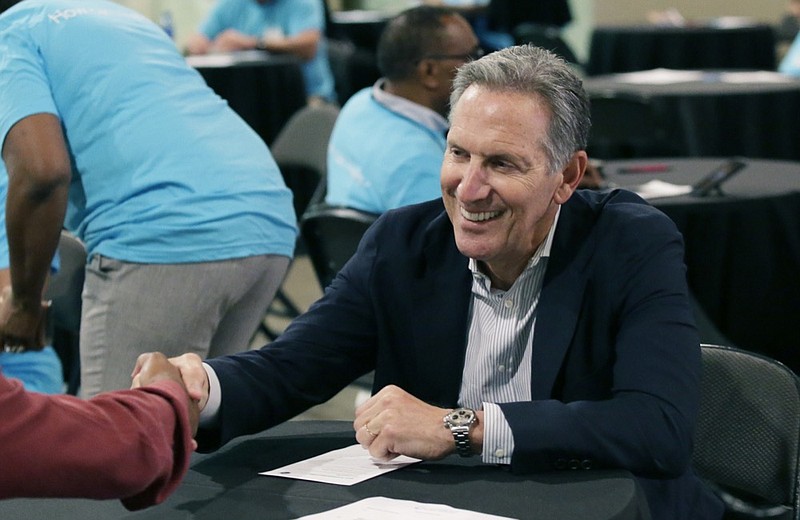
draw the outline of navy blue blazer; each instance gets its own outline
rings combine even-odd
[[[647,496],[654,519],[718,519],[722,513],[721,503],[691,471],[690,462],[701,372],[699,342],[688,298],[681,236],[672,221],[632,193],[617,191],[606,194],[578,190],[562,207],[542,288],[533,339],[531,401],[501,404],[516,441],[510,469],[520,472],[581,468],[625,468],[636,474]],[[293,322],[279,339],[260,350],[209,360],[222,384],[221,428],[200,433],[201,449],[210,449],[239,435],[260,431],[288,419],[314,405],[326,401],[359,376],[375,369],[375,390],[392,383],[425,401],[443,407],[457,407],[466,347],[472,281],[467,259],[458,251],[448,217],[440,200],[388,211],[367,231],[356,253],[316,304]]]

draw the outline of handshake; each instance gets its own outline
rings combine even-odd
[[[208,377],[202,365],[202,359],[196,354],[188,353],[178,357],[168,359],[163,353],[152,352],[139,355],[132,375],[132,388],[136,388],[149,386],[160,381],[171,380],[179,384],[186,391],[190,422],[194,436],[198,428],[200,411],[204,408],[208,400],[209,392]]]

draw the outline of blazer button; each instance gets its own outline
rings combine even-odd
[[[581,463],[581,467],[585,470],[587,470],[592,469],[593,465],[592,460],[588,459],[584,459]]]
[[[567,468],[567,460],[563,458],[560,458],[555,461],[555,468],[559,470],[563,470]]]
[[[569,469],[572,470],[576,470],[580,468],[581,466],[581,462],[577,459],[571,459],[569,462]]]

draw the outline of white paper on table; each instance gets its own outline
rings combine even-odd
[[[615,78],[621,83],[640,84],[652,84],[657,85],[701,81],[704,76],[704,72],[699,70],[680,70],[660,68],[655,69],[624,73],[615,74]]]
[[[476,520],[513,520],[508,517],[504,517],[454,508],[446,505],[422,503],[413,501],[392,499],[384,497],[372,497],[325,512],[301,517],[299,520],[394,520],[405,520],[412,518],[416,520],[433,519]]]
[[[719,81],[726,83],[742,84],[757,83],[789,83],[794,81],[792,77],[773,71],[741,71],[739,72],[724,72],[719,74]]]
[[[226,67],[240,63],[264,61],[269,52],[261,50],[244,50],[240,51],[187,56],[186,61],[191,67]]]
[[[259,473],[261,475],[298,479],[348,486],[406,466],[421,460],[404,456],[400,456],[388,462],[378,461],[369,456],[369,452],[358,443],[349,447],[331,451],[312,458],[301,461],[276,469]]]
[[[691,193],[693,189],[691,185],[678,185],[655,179],[642,184],[626,188],[633,191],[645,199],[651,199],[665,197],[670,197],[683,195]]]
[[[223,67],[233,65],[236,61],[233,55],[228,53],[224,54],[213,54],[188,56],[186,60],[189,65],[193,67]]]

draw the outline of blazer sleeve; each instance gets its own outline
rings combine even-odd
[[[130,511],[162,502],[177,486],[187,471],[192,450],[192,434],[187,411],[185,391],[175,382],[165,381],[143,388],[105,393],[89,400],[83,400],[67,395],[48,395],[26,392],[18,381],[4,378],[0,373],[0,456],[2,462],[0,474],[0,498],[25,497],[78,497],[98,499],[119,498]]]

